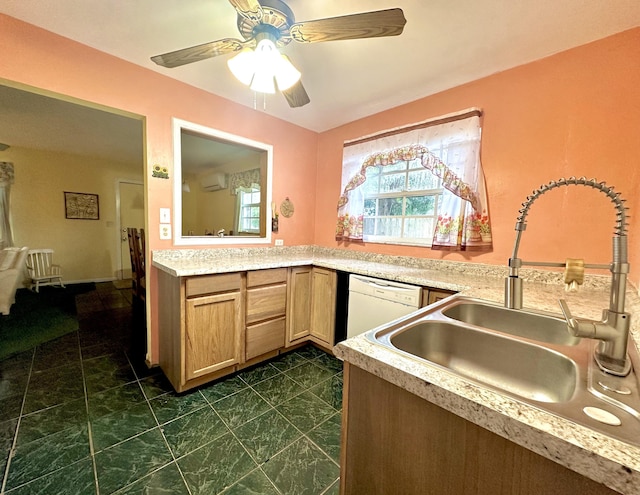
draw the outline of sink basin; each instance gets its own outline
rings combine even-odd
[[[449,369],[462,376],[476,380],[528,399],[543,402],[565,402],[571,399],[576,389],[578,370],[576,363],[561,354],[533,344],[444,322],[434,321],[424,321],[408,327],[394,335],[390,339],[391,344],[398,349]]]
[[[570,334],[567,329],[566,320],[546,315],[519,310],[508,309],[504,307],[476,301],[469,301],[456,304],[443,310],[442,314],[449,318],[469,324],[494,330],[529,339],[560,345],[577,345],[581,339]]]
[[[640,447],[640,355],[632,344],[629,350],[633,370],[628,377],[619,377],[606,374],[599,369],[592,358],[598,342],[592,339],[575,338],[568,333],[564,320],[545,313],[508,309],[491,302],[459,295],[435,303],[401,319],[367,333],[366,338],[372,342],[427,366],[438,368],[482,387],[486,387],[522,402]],[[586,412],[595,409],[600,415],[609,413],[619,419],[619,425],[608,424]]]

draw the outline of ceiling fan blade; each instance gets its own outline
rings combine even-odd
[[[290,35],[295,41],[306,43],[341,40],[393,36],[401,34],[406,21],[403,11],[399,8],[375,11],[330,18],[295,23],[290,28]]]
[[[294,108],[301,107],[309,103],[310,99],[300,79],[298,82],[288,89],[281,91],[288,103],[290,107]]]
[[[151,57],[151,60],[157,64],[168,68],[172,68],[214,57],[241,50],[244,46],[251,45],[251,43],[229,38],[219,40],[215,41]]]
[[[263,14],[262,8],[258,0],[228,0],[236,10],[238,14],[245,18],[255,22],[259,22],[262,18]]]

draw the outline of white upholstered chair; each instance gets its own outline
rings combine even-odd
[[[0,251],[0,313],[4,315],[8,315],[11,307],[15,301],[15,296],[17,288],[24,281],[24,269],[28,248],[24,247],[22,248],[7,248]]]
[[[35,250],[29,250],[27,256],[27,267],[31,283],[30,288],[38,293],[41,286],[52,286],[65,287],[62,281],[61,267],[53,262],[53,255],[54,251],[51,249],[39,249]]]

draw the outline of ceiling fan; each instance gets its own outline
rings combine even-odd
[[[152,61],[161,66],[172,68],[214,57],[235,52],[241,52],[228,62],[231,70],[241,81],[255,90],[265,92],[274,92],[274,76],[277,85],[291,107],[302,107],[311,101],[300,79],[300,74],[287,57],[278,53],[277,48],[281,48],[293,41],[307,43],[377,37],[395,36],[402,33],[406,20],[401,9],[396,8],[300,22],[296,22],[292,10],[281,0],[228,0],[237,12],[237,27],[243,39],[227,38],[151,57]],[[253,66],[248,69],[240,66],[240,62],[257,63],[257,53],[268,55],[268,62],[262,62],[265,72],[261,72]],[[258,89],[267,87],[272,89]]]

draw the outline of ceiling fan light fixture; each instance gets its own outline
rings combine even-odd
[[[276,83],[279,90],[283,91],[292,87],[300,79],[301,74],[285,55],[280,54],[272,40],[264,37],[258,44],[254,52],[248,48],[244,49],[234,57],[227,62],[229,68],[233,75],[241,82],[257,92],[273,94],[276,90]]]

